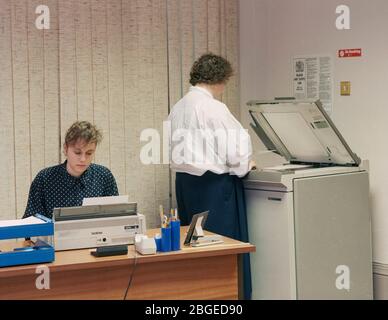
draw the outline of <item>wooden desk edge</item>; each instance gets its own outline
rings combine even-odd
[[[35,274],[36,267],[40,265],[46,265],[51,272],[70,271],[94,268],[102,268],[110,266],[117,266],[130,265],[134,264],[135,258],[137,264],[192,259],[207,257],[231,255],[255,252],[255,246],[249,243],[240,242],[225,237],[225,243],[216,245],[193,248],[194,247],[182,247],[182,250],[163,253],[158,253],[154,255],[143,255],[136,253],[133,245],[129,245],[129,253],[125,256],[113,256],[96,258],[90,255],[91,249],[85,249],[60,252],[56,252],[56,261],[49,263],[32,264],[28,265],[5,267],[0,267],[0,278],[25,275]],[[74,256],[74,261],[67,263],[60,262],[65,254],[67,255],[72,252]],[[82,257],[85,261],[77,262],[77,255],[83,255],[87,255]],[[182,227],[183,232],[186,227]]]

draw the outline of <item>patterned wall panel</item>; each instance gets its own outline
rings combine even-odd
[[[59,29],[58,6],[58,0],[47,0],[45,1],[50,11],[50,29],[42,31],[43,37],[43,44],[44,48],[43,52],[44,74],[44,87],[43,91],[44,101],[44,143],[45,167],[57,164],[61,158],[62,151],[61,142],[59,138],[61,130],[60,112],[59,105],[60,107],[59,64]]]
[[[13,90],[12,55],[12,46],[11,3],[9,0],[0,0],[0,57],[0,68],[1,72],[0,81],[0,120],[1,118],[0,133],[2,139],[0,139],[0,168],[1,172],[0,195],[0,219],[15,218],[16,214],[15,167],[15,150],[14,127]]]
[[[28,2],[24,0],[14,0],[11,5],[12,35],[11,39],[12,57],[13,85],[13,109],[14,131],[14,150],[15,156],[14,163],[15,167],[16,207],[16,216],[20,217],[24,210],[31,179],[31,138],[30,115],[30,99],[29,64],[28,19]]]

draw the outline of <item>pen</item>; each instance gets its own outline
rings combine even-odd
[[[161,224],[163,228],[164,222],[164,212],[163,207],[161,204],[159,207],[160,216],[161,220]]]
[[[164,215],[163,228],[168,228],[169,226],[169,222],[170,224],[168,216],[166,215]]]

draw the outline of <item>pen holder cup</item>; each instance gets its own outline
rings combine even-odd
[[[173,251],[177,251],[181,249],[180,238],[180,221],[178,220],[174,221],[171,221],[170,225],[171,227],[171,250]]]
[[[158,237],[154,237],[155,242],[156,244],[156,248],[159,253],[161,250],[161,240],[162,240],[160,236]]]
[[[171,227],[166,227],[168,228],[161,228],[161,252],[167,252],[171,251]]]

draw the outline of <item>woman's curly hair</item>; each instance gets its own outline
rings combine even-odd
[[[228,79],[232,76],[233,70],[231,64],[223,57],[209,53],[201,56],[193,65],[190,74],[190,83],[194,86],[201,83],[208,84],[215,84],[226,83]]]
[[[99,144],[102,139],[102,134],[100,130],[98,130],[96,126],[87,121],[77,121],[71,125],[71,126],[67,131],[65,138],[65,144],[70,145],[75,144],[79,139],[83,140],[87,143],[94,143]]]

